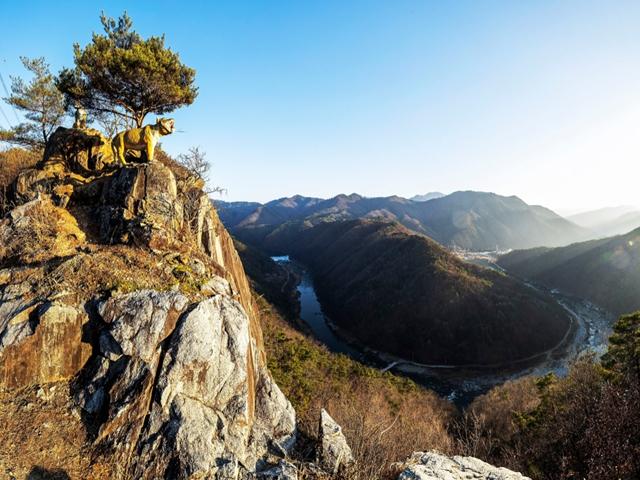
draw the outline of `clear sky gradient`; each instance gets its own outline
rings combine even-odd
[[[18,56],[45,56],[55,71],[72,64],[72,43],[87,44],[93,31],[100,31],[99,10],[116,17],[126,8],[142,36],[165,33],[167,45],[179,52],[184,62],[196,69],[200,92],[195,104],[174,113],[180,132],[164,139],[164,147],[174,155],[193,145],[202,146],[212,164],[212,182],[229,190],[223,199],[264,201],[297,193],[323,197],[355,192],[368,196],[411,195],[431,191],[480,190],[512,195],[559,210],[582,210],[608,205],[640,203],[640,1],[403,1],[354,1],[102,2],[0,1],[0,72],[7,83],[9,75],[23,74]],[[1,106],[11,121],[16,119],[7,104]],[[6,127],[6,119],[0,115],[0,125]]]

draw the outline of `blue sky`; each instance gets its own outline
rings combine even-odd
[[[619,204],[640,204],[640,2],[634,1],[379,1],[115,2],[68,2],[59,4],[51,2],[3,2],[0,20],[0,71],[6,82],[9,74],[23,74],[18,56],[45,56],[55,71],[72,64],[72,43],[87,44],[93,31],[100,31],[100,9],[115,17],[127,8],[142,36],[165,33],[167,45],[179,52],[184,62],[196,69],[200,93],[194,105],[174,112],[179,133],[165,139],[164,147],[175,155],[193,145],[202,146],[212,164],[212,184],[227,188],[226,200],[267,200],[297,193],[323,197],[354,192],[370,196],[473,189],[520,196],[526,201],[565,211]],[[15,120],[9,106],[2,105],[10,120]]]

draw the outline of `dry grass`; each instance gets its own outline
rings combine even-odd
[[[182,257],[164,257],[145,250],[123,245],[92,245],[85,246],[82,252],[58,262],[52,262],[40,270],[40,278],[32,273],[35,292],[43,294],[54,291],[70,291],[86,299],[109,292],[126,293],[143,289],[153,289],[159,291],[164,291],[175,288],[195,300],[200,298],[199,287],[211,274],[198,275],[181,261]],[[209,272],[220,273],[210,266]]]
[[[41,157],[41,153],[18,148],[12,148],[4,151],[0,151],[0,216],[5,214],[10,207],[8,198],[11,185],[15,180],[20,172],[25,169],[34,167]]]
[[[438,450],[444,453],[451,453],[455,444],[446,429],[454,413],[453,407],[429,391],[406,379],[368,367],[343,355],[331,353],[323,346],[293,328],[264,299],[259,299],[265,342],[270,369],[277,383],[295,407],[302,437],[309,439],[308,445],[301,441],[298,454],[301,459],[312,459],[320,409],[324,407],[341,426],[358,462],[358,466],[346,477],[352,480],[392,478],[391,463],[405,460],[412,452],[419,450]]]
[[[0,437],[0,478],[15,479],[48,479],[75,480],[86,479],[99,480],[111,478],[109,465],[94,462],[85,443],[85,430],[81,420],[72,412],[67,382],[62,382],[43,386],[33,386],[17,392],[0,392],[0,423],[2,430]]]
[[[503,447],[510,444],[519,430],[518,416],[532,411],[541,403],[534,377],[525,377],[513,381],[509,381],[494,388],[485,394],[475,399],[457,423],[456,428],[458,449],[462,454],[482,458],[495,458]]]
[[[43,199],[26,204],[20,208],[20,213],[15,209],[15,218],[2,220],[4,224],[0,224],[0,237],[2,241],[0,248],[0,263],[15,262],[19,264],[28,264],[42,262],[55,258],[73,254],[85,238],[84,234],[79,228],[74,218],[65,210],[53,205],[50,200]]]

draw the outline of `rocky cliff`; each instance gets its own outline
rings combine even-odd
[[[357,478],[358,465],[341,429],[323,409],[314,459],[290,457],[296,438],[295,412],[267,370],[258,309],[234,245],[202,188],[202,181],[164,155],[152,162],[115,168],[103,137],[93,130],[60,129],[52,138],[38,167],[20,172],[11,192],[14,207],[0,222],[0,419],[4,427],[0,440],[0,465],[8,478],[119,479],[297,479],[300,468],[304,478]],[[404,465],[400,478],[463,478],[409,476],[415,462]],[[496,478],[489,469],[487,475],[469,478]]]
[[[168,159],[111,170],[73,167],[96,164],[94,150],[72,149],[82,132],[72,131],[58,133],[39,168],[22,172],[14,186],[16,207],[0,223],[0,383],[4,393],[53,382],[68,382],[73,406],[85,425],[93,457],[113,467],[111,478],[235,478],[267,468],[270,460],[285,456],[295,437],[295,413],[267,371],[259,320],[246,277],[232,242],[202,189],[202,182]]]

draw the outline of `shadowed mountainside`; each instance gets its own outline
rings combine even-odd
[[[590,233],[543,207],[528,205],[516,196],[504,197],[492,193],[464,191],[425,201],[413,201],[398,196],[371,198],[366,198],[356,194],[340,195],[327,200],[298,196],[276,200],[263,205],[245,202],[230,203],[216,202],[223,223],[242,241],[260,245],[269,234],[290,221],[303,221],[313,224],[330,221],[358,219],[375,219],[393,220],[418,233],[425,234],[445,246],[453,246],[470,250],[488,250],[563,245],[588,238]]]
[[[515,251],[500,257],[498,263],[512,273],[590,300],[608,309],[615,314],[631,312],[640,308],[640,236],[640,228],[623,235],[579,243],[556,249],[543,248]]]
[[[562,339],[569,326],[569,320],[564,312],[554,301],[513,279],[497,272],[463,262],[426,236],[415,234],[399,224],[374,221],[355,220],[351,221],[323,223],[308,229],[302,224],[273,232],[264,243],[270,250],[291,254],[308,266],[314,277],[317,292],[330,317],[365,345],[423,363],[438,364],[493,364],[525,358],[553,347]]]

